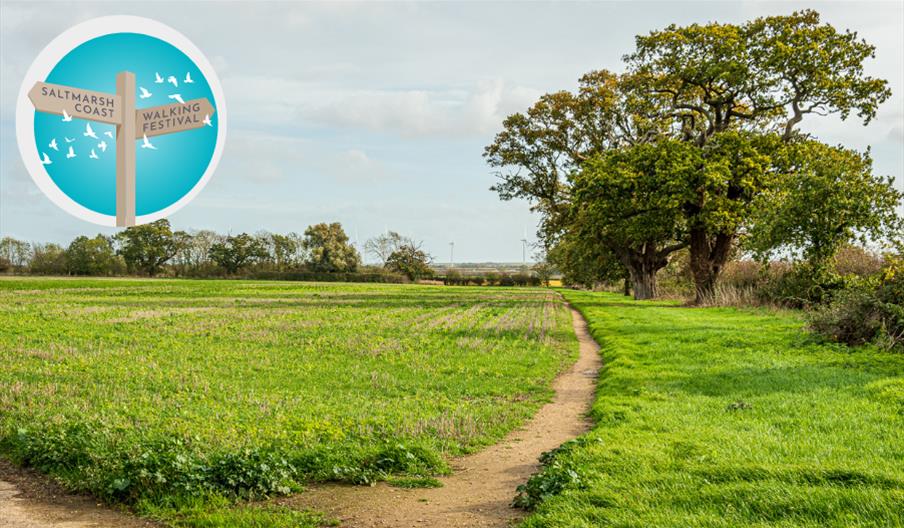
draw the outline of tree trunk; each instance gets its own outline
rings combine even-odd
[[[630,281],[629,277],[625,277],[624,281],[623,282],[623,292],[625,296],[630,296],[631,294],[631,290]]]
[[[690,265],[695,285],[695,303],[699,304],[713,295],[716,283],[730,255],[733,244],[733,234],[719,233],[713,236],[708,234],[703,227],[695,227],[690,230]]]
[[[646,266],[639,266],[641,267],[631,269],[631,277],[633,282],[634,298],[636,300],[652,299],[656,297],[657,292],[656,281],[656,273],[659,269]]]
[[[623,261],[628,270],[633,287],[635,300],[651,299],[656,297],[657,293],[656,273],[668,263],[668,255],[671,251],[667,249],[662,251],[657,251],[656,247],[650,244],[644,244],[640,250],[636,250],[626,254]]]

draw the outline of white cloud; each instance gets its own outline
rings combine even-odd
[[[320,105],[315,103],[302,111],[303,115],[326,125],[354,128],[362,128],[374,131],[394,133],[407,138],[423,136],[444,136],[455,137],[485,135],[499,127],[508,110],[514,108],[522,109],[539,95],[540,91],[518,86],[510,86],[500,78],[489,80],[479,81],[466,89],[409,90],[367,90],[333,93],[331,99]]]

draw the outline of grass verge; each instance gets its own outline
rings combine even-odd
[[[591,332],[602,346],[604,366],[592,414],[596,424],[592,432],[544,457],[544,469],[523,488],[517,502],[536,509],[524,524],[524,528],[567,527],[900,527],[904,522],[904,355],[881,352],[872,347],[851,348],[817,342],[801,330],[804,323],[794,313],[728,308],[686,308],[670,302],[634,302],[616,294],[563,291],[564,296],[588,318]]]

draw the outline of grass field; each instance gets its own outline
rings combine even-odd
[[[613,294],[565,291],[565,296],[588,318],[593,336],[601,343],[604,366],[593,414],[597,424],[591,433],[562,449],[531,484],[531,501],[550,491],[564,490],[544,500],[525,527],[856,527],[904,527],[904,356],[868,348],[856,349],[816,343],[801,330],[802,321],[794,314],[720,308],[693,309],[666,302],[634,302]]]
[[[71,486],[182,526],[316,526],[316,516],[270,508],[231,508],[231,499],[286,493],[313,479],[366,482],[394,475],[426,475],[446,472],[445,458],[493,443],[526,419],[551,395],[550,381],[577,353],[569,312],[550,290],[222,281],[0,279],[0,454],[37,467]]]

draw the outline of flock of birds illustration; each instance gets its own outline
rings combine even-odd
[[[106,152],[108,146],[105,140],[99,138],[89,122],[86,126],[83,136],[99,141],[96,146],[102,153]],[[161,84],[168,83],[178,88],[179,81],[174,75],[170,75],[165,79],[156,71],[154,84]],[[138,98],[143,99],[150,98],[153,94],[144,87],[140,85]],[[141,148],[153,150],[157,150],[144,133]],[[180,93],[168,94],[168,98],[181,104],[185,103]],[[60,146],[54,136],[48,145],[50,149],[59,152]],[[70,159],[77,157],[73,145],[69,145],[65,158]],[[48,165],[53,163],[47,153],[42,151],[41,164]],[[181,83],[193,85],[194,81],[188,71]],[[64,108],[62,122],[69,122],[73,119]],[[99,159],[95,149],[90,148],[89,159]],[[203,122],[207,126],[212,126],[209,115],[206,115]],[[77,139],[63,136],[67,144],[73,143]],[[114,139],[113,132],[105,131],[102,135]]]

